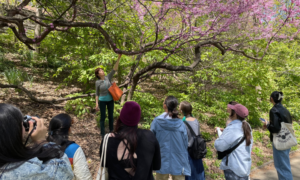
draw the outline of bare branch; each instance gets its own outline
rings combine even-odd
[[[39,99],[34,96],[31,92],[22,86],[18,85],[11,85],[1,84],[0,82],[0,88],[10,88],[19,89],[26,93],[27,95],[32,101],[45,104],[58,104],[63,102],[64,101],[72,100],[80,98],[89,97],[95,96],[95,93],[81,95],[79,96],[66,98],[56,99],[49,100]]]

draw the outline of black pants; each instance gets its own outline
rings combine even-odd
[[[114,102],[113,100],[111,101],[99,101],[100,115],[100,122],[101,134],[103,138],[105,134],[105,127],[106,111],[106,106],[108,110],[109,127],[111,133],[113,130],[113,123],[114,119],[113,118],[114,106]]]

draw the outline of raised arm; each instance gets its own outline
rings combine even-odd
[[[117,61],[113,68],[116,72],[118,69],[120,59],[122,55],[123,54],[119,54]]]

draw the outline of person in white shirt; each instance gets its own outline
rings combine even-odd
[[[89,170],[85,155],[82,149],[79,145],[72,141],[67,140],[70,132],[71,132],[71,126],[74,122],[71,117],[67,114],[59,114],[51,119],[49,126],[49,130],[48,134],[47,141],[56,143],[57,144],[61,146],[61,150],[65,152],[65,153],[68,157],[71,164],[74,175],[74,176],[73,180],[92,180],[92,177]]]

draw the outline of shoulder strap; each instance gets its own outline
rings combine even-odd
[[[231,148],[223,152],[227,153],[226,154],[226,166],[228,166],[228,158],[229,154],[237,148],[246,138],[245,135],[240,142],[238,144]]]
[[[186,124],[190,131],[192,135],[192,136],[196,137],[196,134],[195,133],[189,124],[189,122],[188,124],[185,120],[184,123]]]
[[[243,143],[246,138],[245,135],[239,142],[238,144],[237,144],[233,147],[223,152],[226,152],[226,154],[229,154],[233,151],[242,143]]]

